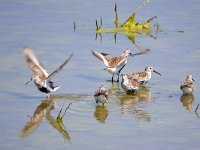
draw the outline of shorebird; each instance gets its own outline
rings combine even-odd
[[[54,71],[52,73],[48,74],[39,60],[30,48],[26,47],[25,49],[24,47],[24,53],[28,66],[31,70],[32,71],[32,75],[31,80],[26,82],[26,85],[32,81],[34,81],[35,84],[39,91],[46,93],[49,98],[51,92],[54,92],[60,88],[60,86],[54,86],[54,82],[51,81],[52,78],[59,72],[63,69],[63,68],[69,61],[73,55],[73,53],[71,54],[67,60]]]
[[[103,85],[101,85],[95,93],[94,96],[97,104],[101,103],[102,105],[103,107],[104,105],[104,104],[108,99],[108,93]]]
[[[122,79],[121,86],[124,91],[128,93],[130,92],[134,92],[139,89],[142,85],[142,83],[135,79],[132,80],[128,79],[127,75],[123,74],[121,74]]]
[[[185,81],[181,84],[180,89],[182,90],[183,94],[192,94],[195,90],[195,88],[194,79],[193,79],[191,74],[189,74],[188,76],[187,74]]]
[[[150,79],[151,81],[151,73],[154,72],[161,76],[161,74],[155,70],[154,69],[153,67],[146,67],[144,72],[141,72],[129,74],[127,75],[128,79],[135,79],[139,81],[143,84],[146,84]]]
[[[142,54],[144,54],[148,53],[148,51],[144,51],[139,53],[133,54],[130,52],[132,51],[127,48],[126,48],[121,55],[117,57],[118,56],[114,56],[110,54],[105,53],[101,53],[93,50],[92,53],[93,55],[101,61],[103,62],[103,64],[107,67],[104,69],[102,69],[108,71],[111,75],[112,73],[112,82],[113,84],[113,80],[115,73],[118,76],[117,81],[118,83],[119,81],[119,77],[120,73],[127,63],[127,61],[130,56],[134,56]]]

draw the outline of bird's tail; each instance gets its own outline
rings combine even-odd
[[[53,90],[50,90],[54,92],[60,88],[60,86],[54,86],[54,82],[50,81],[48,83],[49,87]]]

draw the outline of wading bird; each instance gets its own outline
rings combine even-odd
[[[49,97],[51,92],[55,92],[56,90],[60,88],[60,86],[54,86],[54,82],[51,81],[52,78],[59,72],[63,69],[63,68],[69,61],[73,55],[73,53],[71,54],[67,60],[54,71],[52,73],[48,74],[39,60],[33,52],[29,47],[25,47],[27,48],[24,48],[24,53],[26,60],[27,63],[29,68],[30,68],[32,72],[32,76],[30,81],[26,82],[26,86],[29,82],[33,81],[38,89],[38,90],[42,92],[47,93],[48,98]]]
[[[123,74],[121,74],[122,79],[121,86],[124,91],[128,93],[137,91],[142,85],[142,83],[137,80],[133,79],[135,80],[132,80],[128,79],[127,75]]]
[[[105,53],[101,53],[93,50],[92,53],[95,57],[99,59],[106,67],[104,70],[108,71],[111,75],[112,73],[112,80],[111,80],[113,84],[114,79],[113,81],[114,75],[118,75],[117,82],[119,82],[119,77],[120,73],[127,63],[128,59],[130,56],[134,56],[142,54],[144,54],[148,53],[148,51],[144,51],[139,53],[133,54],[130,52],[132,51],[127,48],[126,48],[120,56],[114,56],[110,54]]]
[[[180,89],[182,90],[183,94],[192,94],[195,90],[195,88],[194,79],[193,79],[191,74],[189,75],[187,75],[185,81],[181,84]]]
[[[101,103],[102,105],[103,107],[104,105],[104,104],[108,99],[108,93],[103,85],[101,85],[95,93],[94,96],[97,104]]]
[[[129,74],[127,75],[128,79],[135,79],[139,81],[143,84],[145,84],[149,81],[151,80],[151,73],[154,72],[161,76],[162,75],[158,72],[152,67],[146,67],[144,72],[141,72]]]

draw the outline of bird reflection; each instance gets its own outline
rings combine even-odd
[[[180,97],[181,104],[182,102],[183,108],[184,106],[186,110],[192,110],[192,106],[195,98],[193,95],[189,94],[185,94]]]
[[[33,115],[34,116],[30,116],[30,119],[24,127],[21,132],[20,137],[24,138],[28,136],[32,133],[38,128],[42,121],[45,117],[45,115],[47,107],[53,107],[54,104],[52,103],[50,103],[46,100],[45,100],[38,106],[37,106]]]
[[[55,129],[61,134],[65,141],[69,141],[70,143],[70,138],[69,134],[66,129],[62,121],[57,119],[57,118],[52,116],[51,113],[51,112],[55,107],[55,102],[51,99],[45,100],[43,100],[39,106],[37,106],[34,112],[33,116],[30,117],[30,119],[24,127],[21,132],[20,135],[21,138],[25,138],[29,136],[31,134],[37,129],[44,119],[46,119],[49,123],[49,124],[53,126],[54,130]]]
[[[96,108],[94,112],[94,116],[96,119],[97,120],[101,123],[105,123],[105,121],[108,115],[108,111],[106,107],[104,106],[96,106]]]
[[[139,120],[148,121],[148,122],[150,121],[150,117],[148,113],[142,110],[138,110],[137,106],[136,105],[136,104],[141,102],[144,101],[151,101],[152,97],[151,98],[151,93],[150,89],[146,87],[143,87],[136,92],[132,94],[125,94],[120,97],[121,105],[120,103],[121,107],[121,113],[124,114],[134,114],[135,117]]]
[[[110,95],[111,95],[120,91],[121,90],[119,84],[120,83],[115,83],[113,82],[111,87],[109,87],[108,92]]]

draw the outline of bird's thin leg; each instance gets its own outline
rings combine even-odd
[[[113,82],[114,74],[113,73],[112,80],[112,84]]]
[[[119,75],[121,71],[125,66],[125,63],[120,70],[118,71]]]
[[[118,77],[117,82],[119,82],[119,77],[120,73],[125,66],[124,64],[122,67],[118,72]]]
[[[49,100],[50,97],[50,93],[47,93],[47,97]]]
[[[118,75],[117,82],[119,82],[119,72]]]

